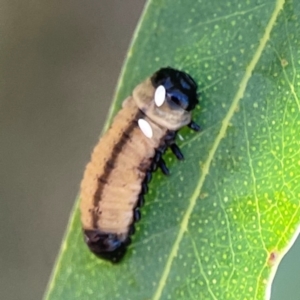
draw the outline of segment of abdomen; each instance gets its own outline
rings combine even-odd
[[[95,147],[92,153],[90,161],[86,167],[81,185],[81,191],[80,196],[81,200],[80,205],[82,225],[84,229],[94,229],[95,225],[94,223],[95,215],[98,219],[98,202],[103,199],[102,192],[105,188],[107,179],[105,178],[108,172],[114,171],[112,168],[108,169],[111,165],[115,163],[112,159],[114,150],[121,137],[123,136],[124,131],[132,122],[138,111],[137,107],[133,105],[128,105],[120,111],[115,117],[111,127],[108,130]]]
[[[101,213],[97,222],[97,228],[102,232],[121,234],[125,234],[129,232],[130,226],[134,221],[134,209],[136,208],[139,194],[141,193],[142,183],[149,168],[152,162],[152,159],[155,153],[155,149],[152,144],[151,146],[139,128],[136,126],[132,132],[127,142],[123,147],[116,160],[114,166],[115,166],[102,193],[103,196],[98,206]]]
[[[121,110],[115,118],[112,126],[101,140],[94,150],[91,161],[87,167],[81,187],[81,204],[82,222],[84,229],[97,229],[104,233],[113,233],[124,236],[127,236],[130,226],[134,220],[134,209],[137,205],[138,197],[141,192],[142,183],[151,164],[155,151],[166,132],[155,124],[148,120],[153,130],[153,138],[150,139],[145,136],[137,125],[138,118],[146,118],[137,108],[131,101]],[[110,159],[111,168],[107,177],[103,176],[107,169],[107,163]],[[118,149],[114,148],[123,135],[122,149]],[[124,132],[131,125],[130,132],[124,137]],[[99,189],[101,192],[98,199],[94,197]],[[118,152],[112,153],[113,149]]]

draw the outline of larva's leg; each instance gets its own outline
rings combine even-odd
[[[158,150],[156,150],[155,155],[153,159],[154,164],[155,163],[158,163],[162,156],[162,152]]]
[[[159,149],[156,149],[155,156],[154,156],[151,168],[151,172],[155,172],[156,171],[158,166],[159,166],[159,162],[161,159],[163,152],[163,150],[161,146]]]
[[[158,165],[163,173],[163,174],[168,175],[170,174],[169,170],[166,165],[164,159],[163,161],[162,157],[158,163]]]
[[[176,138],[177,131],[169,131],[165,138],[165,142],[166,146],[168,146],[172,144],[172,142],[173,144]]]
[[[142,207],[144,204],[144,197],[141,193],[138,198],[137,208],[138,207]]]
[[[144,183],[148,184],[151,180],[152,178],[152,173],[148,171],[146,174],[144,181]]]
[[[200,126],[193,121],[191,121],[187,126],[193,130],[196,131],[200,131],[201,127],[200,129]]]
[[[173,153],[176,157],[179,160],[183,160],[184,158],[184,156],[180,149],[177,145],[177,144],[174,143],[170,145],[170,147]]]
[[[139,209],[137,208],[135,208],[134,211],[134,222],[138,222],[141,218],[141,214]]]
[[[151,171],[154,172],[157,170],[158,164],[157,163],[153,163],[151,167]]]
[[[143,182],[142,185],[142,187],[141,194],[144,195],[148,193],[148,187],[147,183]]]

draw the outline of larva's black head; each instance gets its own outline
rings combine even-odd
[[[132,99],[140,110],[151,120],[161,126],[173,131],[177,131],[184,126],[190,124],[192,120],[192,111],[198,103],[197,94],[197,84],[187,73],[167,67],[159,70],[149,78],[142,82],[133,90]]]
[[[190,75],[182,71],[176,70],[172,68],[169,67],[158,70],[151,78],[151,81],[154,87],[156,88],[162,84],[166,90],[166,98],[169,103],[174,103],[182,108],[187,111],[193,110],[198,103],[197,92],[197,85]]]

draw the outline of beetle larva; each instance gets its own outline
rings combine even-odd
[[[81,185],[81,219],[86,243],[92,252],[103,258],[116,262],[122,258],[130,241],[130,237],[134,231],[134,223],[140,219],[139,207],[143,204],[143,196],[147,191],[147,185],[151,178],[151,173],[159,166],[164,174],[169,173],[162,156],[169,146],[179,160],[183,159],[183,155],[175,142],[176,134],[179,129],[186,125],[198,132],[199,126],[191,120],[191,112],[198,103],[197,86],[194,80],[186,73],[169,67],[160,69],[152,77],[145,80],[134,89],[132,95],[123,102],[122,108],[115,117],[111,126],[102,137],[94,149],[89,163],[86,168]]]

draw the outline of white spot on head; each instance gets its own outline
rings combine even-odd
[[[156,90],[155,92],[154,99],[156,106],[160,107],[164,102],[165,100],[166,94],[166,90],[164,86],[162,85],[160,85]]]
[[[145,120],[143,119],[139,119],[138,122],[138,124],[141,130],[146,137],[151,138],[152,138],[153,134],[153,131],[150,124]]]

